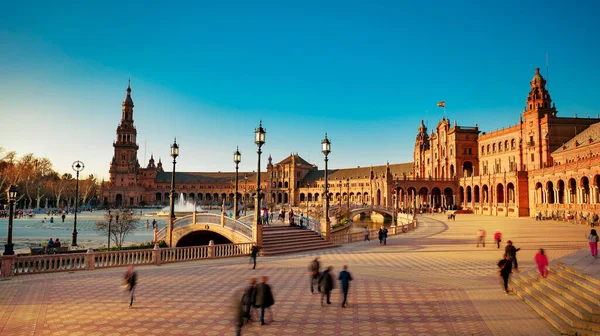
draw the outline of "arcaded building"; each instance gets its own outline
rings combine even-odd
[[[502,216],[532,216],[540,211],[545,216],[570,214],[583,217],[598,210],[600,175],[599,156],[600,119],[569,117],[560,117],[546,86],[546,81],[536,68],[522,113],[514,125],[492,132],[481,132],[477,126],[461,126],[445,117],[429,132],[423,121],[418,127],[414,149],[413,162],[329,170],[329,190],[330,204],[341,206],[364,204],[402,209],[447,207],[469,209],[475,213]],[[110,167],[110,181],[103,186],[103,202],[115,206],[135,206],[168,203],[171,177],[171,173],[164,171],[161,160],[156,164],[152,156],[145,168],[140,166],[137,157],[136,131],[133,119],[133,102],[130,87],[122,104],[122,116],[114,146],[114,154]],[[270,206],[299,206],[317,211],[322,204],[324,188],[324,171],[294,153],[275,164],[269,155],[266,172],[260,174],[262,204]],[[235,172],[176,172],[176,196],[205,205],[232,204],[235,192]],[[255,196],[256,172],[239,172],[239,185],[240,201],[251,205]]]

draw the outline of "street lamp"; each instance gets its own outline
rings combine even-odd
[[[8,230],[7,243],[5,246],[4,255],[14,255],[14,245],[12,242],[12,235],[14,215],[14,207],[17,196],[17,186],[11,185],[7,190],[7,195],[9,202],[9,207]]]
[[[257,152],[258,156],[257,171],[257,176],[256,180],[257,186],[256,192],[255,209],[255,220],[257,225],[261,225],[260,212],[260,191],[261,193],[260,184],[260,172],[261,164],[260,166],[261,152],[262,154],[261,147],[265,144],[265,140],[266,130],[262,126],[262,121],[260,121],[259,127],[255,129],[255,143],[258,148]]]
[[[246,203],[248,200],[246,196],[247,194],[247,188],[248,176],[246,173],[244,176],[245,182],[244,195],[243,199],[244,209],[244,216],[246,215],[247,205]]]
[[[241,161],[241,153],[240,153],[238,148],[236,146],[236,150],[234,154],[234,163],[236,164],[235,168],[236,172],[235,177],[235,193],[234,202],[235,202],[234,206],[234,210],[235,218],[237,219],[239,218],[238,209],[238,205],[239,201],[238,196],[238,172],[239,164]]]
[[[76,173],[76,185],[75,206],[74,223],[73,227],[72,236],[72,242],[71,246],[77,246],[77,223],[78,201],[79,193],[78,186],[78,182],[79,174],[84,168],[84,164],[80,161],[75,161],[72,166],[73,169]]]
[[[350,181],[348,177],[346,181],[347,183],[347,206],[349,212],[350,210]]]
[[[175,137],[174,142],[171,146],[171,155],[173,159],[173,169],[171,181],[170,200],[170,211],[169,224],[168,222],[169,228],[169,243],[170,248],[172,243],[172,238],[173,226],[175,218],[174,204],[175,182],[175,177],[176,159],[179,155],[179,147],[177,143]]]
[[[329,225],[329,218],[328,214],[329,208],[329,202],[328,179],[328,156],[331,151],[331,143],[327,137],[327,133],[326,132],[325,137],[322,141],[322,153],[324,154],[325,170],[324,174],[325,180],[325,197],[324,212],[325,230],[321,230],[325,235],[326,239],[329,239],[329,234],[330,230]]]

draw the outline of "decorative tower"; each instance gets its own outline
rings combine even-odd
[[[122,104],[122,117],[121,122],[116,131],[116,140],[113,144],[114,150],[114,155],[109,169],[111,183],[114,188],[119,188],[137,185],[136,174],[139,168],[139,163],[137,157],[137,152],[139,148],[136,142],[137,131],[134,125],[133,114],[134,104],[131,97],[130,81],[126,92],[126,96]],[[113,201],[118,206],[124,205],[134,205],[136,202],[134,198],[133,204],[130,197],[128,204],[123,194],[119,193]]]
[[[413,176],[416,178],[425,178],[426,167],[425,160],[425,152],[430,149],[430,144],[429,137],[427,133],[427,128],[425,125],[423,120],[421,120],[421,124],[418,128],[418,133],[416,139],[414,151],[414,155]]]
[[[272,160],[271,154],[269,154],[267,168],[267,176],[268,182],[266,190],[266,196],[265,194],[266,199],[270,200],[270,203],[276,203],[277,200],[273,197],[273,193],[272,190],[274,187],[275,179]]]

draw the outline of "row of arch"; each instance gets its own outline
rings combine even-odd
[[[234,202],[235,193],[204,193],[179,193],[175,192],[174,195],[175,199],[178,199],[181,195],[184,200],[192,202],[194,201],[203,202],[221,202],[230,203]],[[170,197],[170,193],[166,192],[167,193],[155,193],[155,201],[159,203],[168,201]],[[253,197],[253,195],[249,193],[239,193],[239,197],[240,201],[246,202],[250,201]]]
[[[508,205],[516,203],[516,195],[514,183],[510,182],[506,184],[501,183],[495,184],[484,184],[480,187],[479,185],[465,187],[461,186],[459,188],[459,203],[464,203],[464,205],[483,203],[484,204],[495,204],[504,205],[506,202]]]
[[[572,178],[565,180],[560,179],[556,181],[537,182],[535,186],[534,201],[537,204],[593,204],[598,203],[599,199],[598,194],[598,189],[600,185],[600,175],[595,175],[591,181],[586,175],[578,179]]]
[[[509,146],[509,142],[510,141],[506,140],[503,142],[501,141],[497,143],[495,143],[484,145],[481,146],[481,154],[483,155],[493,153],[497,152],[495,151],[501,152],[504,150],[508,151],[509,150],[515,150],[516,148],[516,139],[512,138],[510,142],[510,148]]]

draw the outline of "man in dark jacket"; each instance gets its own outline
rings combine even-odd
[[[508,285],[509,278],[512,271],[512,263],[507,256],[507,254],[504,254],[502,259],[498,262],[497,266],[499,267],[499,274],[503,279],[504,286],[504,290],[507,295],[509,294]]]
[[[329,266],[326,270],[322,272],[319,278],[319,286],[321,293],[321,306],[324,306],[323,299],[326,298],[327,304],[331,304],[330,299],[330,294],[334,287],[334,283],[333,276],[330,274],[334,267]]]
[[[251,258],[251,262],[253,262],[253,269],[257,268],[256,267],[256,263],[257,255],[259,250],[258,246],[254,245],[251,248],[251,255],[250,253]]]
[[[344,265],[342,270],[339,275],[338,280],[340,281],[343,294],[342,308],[345,308],[347,300],[347,297],[349,289],[349,284],[353,279],[351,275],[347,270],[347,266],[345,265]]]
[[[254,306],[260,308],[260,317],[261,325],[265,325],[264,318],[264,314],[265,308],[271,307],[275,302],[270,286],[266,282],[268,281],[268,277],[264,276],[262,278],[262,282],[255,286],[254,295]]]
[[[317,283],[317,288],[320,293],[320,289],[318,285],[318,281],[320,272],[320,266],[319,257],[315,257],[315,258],[311,263],[309,266],[310,276],[310,289],[311,293],[314,293],[314,284]]]
[[[252,319],[251,308],[254,303],[253,301],[256,283],[257,282],[255,278],[251,278],[249,283],[245,290],[245,292],[243,295],[243,302],[245,305],[245,317],[247,321],[251,321]]]
[[[514,269],[516,273],[517,271],[518,273],[518,264],[516,254],[520,249],[521,248],[515,248],[511,240],[507,240],[507,245],[505,248],[505,253],[510,261],[512,262],[512,269]]]

